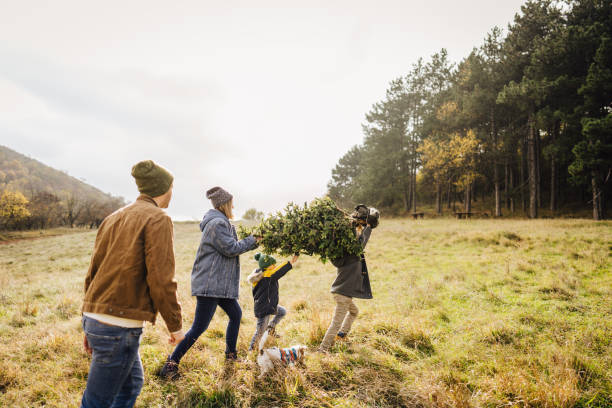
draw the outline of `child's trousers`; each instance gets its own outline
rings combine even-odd
[[[263,334],[268,327],[275,327],[283,319],[286,314],[286,309],[280,305],[278,305],[275,315],[267,315],[261,318],[258,318],[257,322],[256,331],[252,338],[250,343],[249,350],[253,350],[256,344],[260,339]],[[272,316],[274,317],[268,326],[269,321]]]
[[[330,325],[321,343],[320,348],[324,350],[328,350],[334,344],[335,338],[339,331],[347,334],[350,330],[351,326],[358,314],[358,308],[354,303],[352,298],[341,294],[333,293],[334,299],[336,303],[334,314]]]

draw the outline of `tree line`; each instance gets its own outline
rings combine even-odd
[[[472,212],[472,202],[480,195],[481,199],[490,201],[495,216],[522,211],[531,218],[537,218],[545,206],[553,216],[561,206],[578,205],[591,208],[594,220],[605,218],[605,197],[611,194],[612,160],[612,3],[608,0],[532,0],[525,3],[505,31],[495,27],[486,36],[482,43],[457,64],[450,62],[445,48],[426,60],[419,59],[406,75],[391,81],[383,99],[372,106],[365,119],[363,143],[350,149],[335,166],[328,187],[329,195],[343,206],[364,202],[399,212],[416,212],[423,204],[433,204],[438,215],[460,202],[464,211]]]
[[[110,197],[104,199],[87,197],[83,197],[74,192],[63,192],[56,194],[45,191],[34,192],[29,199],[21,192],[5,190],[0,193],[0,230],[44,229],[61,226],[97,228],[106,216],[126,204],[122,198]]]
[[[81,180],[75,178],[62,171],[55,169],[0,144],[0,230],[42,229],[63,226],[74,227],[78,226],[96,228],[106,216],[125,204],[123,199],[105,193]]]

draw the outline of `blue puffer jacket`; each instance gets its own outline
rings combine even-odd
[[[240,271],[239,255],[257,247],[256,239],[252,235],[239,241],[234,227],[223,213],[213,208],[206,213],[200,225],[202,233],[201,241],[197,252],[192,271],[191,280],[192,296],[200,296],[238,299],[239,293]]]

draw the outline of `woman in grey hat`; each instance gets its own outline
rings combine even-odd
[[[197,305],[193,325],[185,335],[184,340],[179,343],[161,370],[160,375],[167,378],[176,378],[178,374],[178,364],[183,356],[207,328],[218,306],[222,308],[228,316],[229,320],[226,332],[226,360],[237,360],[236,346],[242,313],[241,309],[237,301],[239,292],[240,272],[239,255],[257,247],[258,240],[251,235],[242,240],[238,240],[234,226],[228,221],[233,218],[233,196],[220,187],[214,187],[206,192],[206,197],[210,199],[214,208],[208,211],[199,226],[202,233],[201,240],[193,266],[191,278],[192,296],[197,296]]]

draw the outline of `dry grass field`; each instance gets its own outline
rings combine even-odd
[[[244,278],[255,265],[251,252],[242,256],[243,276],[240,301],[243,313],[238,352],[247,360],[230,367],[223,364],[225,316],[219,309],[210,327],[182,362],[182,379],[167,384],[154,376],[170,351],[164,323],[146,327],[140,347],[147,380],[136,405],[142,407],[290,406],[305,407],[612,407],[612,223],[583,220],[386,220],[374,231],[367,252],[374,300],[356,300],[361,313],[348,340],[336,345],[331,354],[321,355],[314,352],[329,322],[334,304],[328,290],[335,275],[334,267],[303,256],[296,268],[281,280],[281,302],[290,312],[278,328],[280,346],[303,343],[314,349],[307,355],[305,367],[282,369],[262,380],[257,380],[258,370],[253,356],[245,351],[254,329],[251,294]],[[86,382],[89,361],[81,346],[80,311],[83,283],[96,232],[86,232],[2,243],[0,249],[0,407],[77,407]],[[196,302],[190,297],[189,276],[200,233],[196,223],[176,224],[177,275],[186,329],[192,320]]]

